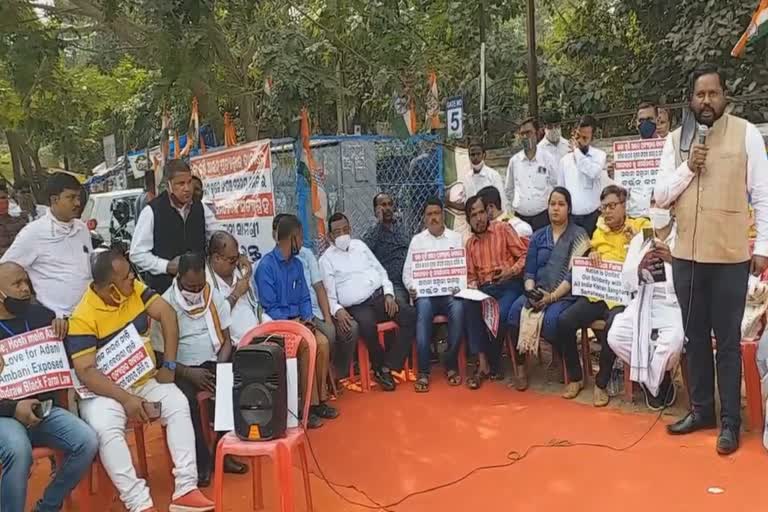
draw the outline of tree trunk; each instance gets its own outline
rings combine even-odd
[[[7,142],[8,142],[11,158],[14,183],[17,183],[23,179],[23,169],[21,161],[22,160],[21,139],[20,135],[16,132],[9,130],[5,132]]]

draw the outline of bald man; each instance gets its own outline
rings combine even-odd
[[[64,452],[64,464],[59,469],[33,510],[61,510],[64,501],[90,467],[98,448],[97,434],[84,422],[63,408],[53,407],[49,415],[42,419],[35,413],[35,406],[46,400],[53,400],[54,396],[49,394],[27,397],[20,400],[0,399],[0,464],[2,471],[0,478],[0,495],[2,499],[2,512],[24,512],[28,482],[32,463],[32,448],[44,446]],[[55,322],[54,329],[61,338],[66,332],[64,320],[56,320],[53,312],[34,302],[28,277],[23,268],[14,263],[1,263],[0,268],[0,340],[51,325]],[[4,369],[0,363],[0,373]]]

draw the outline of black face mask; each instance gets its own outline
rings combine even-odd
[[[14,298],[7,295],[3,300],[3,304],[7,311],[17,317],[24,317],[28,310],[31,303],[31,298],[23,299]]]

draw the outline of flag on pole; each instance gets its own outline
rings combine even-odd
[[[440,107],[436,73],[434,71],[430,71],[428,78],[429,89],[426,103],[427,109],[426,125],[435,130],[441,128],[439,116],[439,109]]]
[[[392,128],[394,132],[398,137],[405,138],[415,134],[417,129],[417,123],[415,109],[415,104],[412,97],[404,95],[399,95],[395,94],[393,100],[393,106],[394,116],[392,120]]]
[[[312,154],[310,140],[309,118],[307,109],[303,108],[301,112],[300,130],[301,136],[300,154],[298,159],[299,165],[298,173],[306,177],[310,186],[311,196],[312,214],[315,218],[317,223],[317,234],[322,237],[326,234],[326,227],[328,208],[328,203],[327,196],[324,189],[324,181],[321,169],[317,166]]]
[[[750,24],[733,49],[731,55],[737,58],[742,57],[746,50],[748,43],[754,42],[768,35],[768,0],[761,0],[760,3],[752,17]]]

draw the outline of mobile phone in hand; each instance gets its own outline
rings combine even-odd
[[[161,415],[161,402],[144,402],[143,404],[145,411],[147,415],[151,421],[159,419]]]
[[[643,236],[643,240],[645,241],[652,240],[654,237],[654,231],[652,227],[647,227],[642,229]]]

